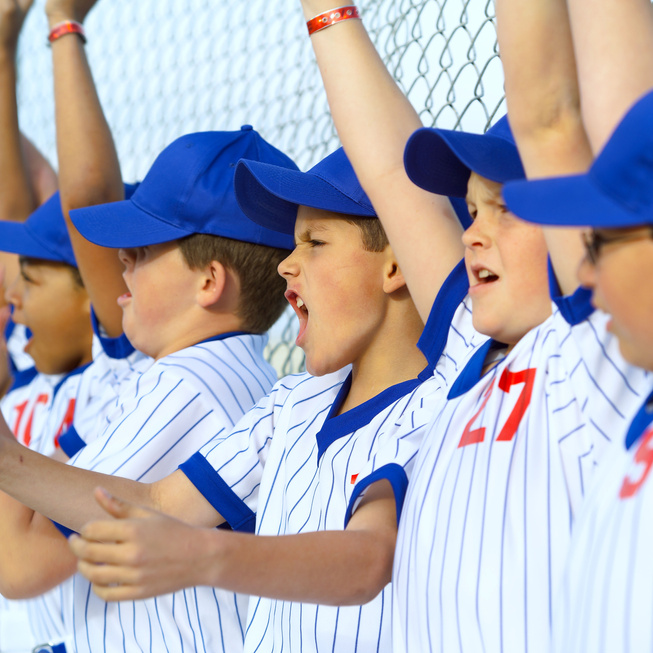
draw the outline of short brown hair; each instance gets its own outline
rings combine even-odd
[[[378,218],[369,217],[347,216],[346,221],[360,229],[363,246],[366,251],[377,252],[382,252],[389,244],[387,236]]]
[[[193,234],[178,241],[180,250],[185,261],[191,269],[197,269],[207,266],[213,261],[217,261],[237,274],[240,284],[240,297],[237,315],[242,321],[242,330],[254,333],[262,333],[268,330],[281,315],[287,305],[284,295],[286,281],[276,272],[280,262],[290,254],[289,250],[250,243],[208,234]]]

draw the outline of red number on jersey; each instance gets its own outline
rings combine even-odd
[[[507,420],[495,441],[511,441],[516,433],[520,423],[530,403],[535,379],[536,368],[530,368],[516,372],[512,372],[505,368],[499,380],[498,386],[504,393],[509,393],[514,385],[523,384],[522,390]],[[461,447],[482,442],[485,435],[485,426],[473,430],[471,427],[485,407],[488,401],[494,386],[491,384],[486,393],[479,409],[466,426],[458,446]]]
[[[644,435],[634,457],[635,462],[643,465],[641,473],[637,480],[631,480],[628,476],[624,479],[619,495],[621,499],[629,498],[635,495],[646,480],[653,465],[653,428],[650,428]]]
[[[55,436],[55,448],[59,448],[59,439],[61,435],[65,432],[71,427],[73,423],[76,400],[75,398],[70,398],[67,409],[61,424]]]
[[[19,436],[19,430],[24,414],[29,402],[27,399],[19,404],[15,405],[14,409],[17,413],[16,417],[12,431],[18,440]]]
[[[481,427],[474,429],[470,428],[480,414],[484,409],[492,393],[494,385],[494,379],[485,393],[482,403],[477,411],[467,424],[464,430],[458,446],[459,448],[467,445],[481,443],[484,439],[486,427]]]
[[[508,441],[512,440],[527,409],[530,403],[534,383],[536,368],[531,368],[514,373],[505,368],[499,381],[499,388],[508,394],[512,386],[523,383],[524,386],[518,399],[508,419],[504,425],[496,441]]]
[[[28,421],[24,432],[22,435],[22,441],[25,446],[29,446],[31,439],[31,433],[33,420],[36,409],[39,404],[48,404],[50,398],[49,394],[41,393],[37,397],[32,406]],[[17,428],[22,418],[22,414],[26,407],[20,404],[20,414],[16,423]],[[18,438],[19,436],[18,431],[16,429],[15,433]]]

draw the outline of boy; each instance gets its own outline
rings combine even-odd
[[[287,234],[294,228],[297,248],[278,268],[288,285],[286,294],[301,320],[298,342],[305,352],[308,371],[320,376],[298,375],[284,379],[237,424],[229,437],[217,437],[168,478],[148,486],[106,477],[100,479],[116,492],[157,507],[191,524],[213,526],[226,520],[234,530],[252,530],[255,518],[257,536],[200,529],[158,515],[144,524],[146,542],[159,541],[156,552],[145,546],[156,570],[142,586],[126,582],[121,596],[108,588],[106,596],[120,599],[148,596],[200,582],[269,598],[251,599],[245,650],[318,650],[327,645],[338,650],[390,650],[388,587],[397,521],[425,415],[424,401],[456,367],[457,358],[477,341],[463,337],[469,329],[469,310],[459,302],[467,285],[461,270],[446,281],[438,304],[442,311],[442,349],[446,341],[448,355],[441,357],[437,378],[422,384],[417,377],[425,362],[415,345],[422,327],[393,255],[372,209],[341,149],[306,173],[250,161],[239,163],[237,185],[238,198],[247,214]],[[98,477],[52,468],[40,478],[70,489],[61,503],[76,506],[74,512],[49,505],[47,511],[77,527],[99,513],[88,497]],[[349,522],[346,514],[361,501],[355,517]],[[383,449],[392,450],[392,456],[376,456]],[[33,460],[35,472],[45,461]]]
[[[650,327],[651,293],[641,281],[650,272],[653,249],[651,238],[652,212],[650,147],[653,133],[653,76],[649,65],[653,52],[653,20],[650,3],[634,0],[621,3],[599,3],[591,9],[582,3],[564,4],[549,0],[537,3],[540,15],[557,12],[557,27],[573,34],[575,58],[568,58],[569,74],[575,76],[577,63],[584,119],[576,127],[599,153],[586,174],[507,185],[506,200],[517,214],[542,225],[561,226],[589,225],[593,228],[585,236],[586,256],[578,271],[580,282],[592,290],[592,303],[612,316],[607,327],[618,339],[621,353],[630,362],[646,370],[653,370],[653,340]],[[628,428],[614,433],[617,437],[610,459],[605,461],[575,529],[560,599],[554,609],[553,651],[648,651],[653,643],[650,615],[653,599],[650,562],[651,444],[651,397],[650,393]],[[524,137],[522,146],[539,166],[549,165],[548,177],[557,171],[568,174],[576,152],[570,146],[552,153],[536,131]],[[527,27],[535,48],[543,49],[547,24],[535,23]],[[608,44],[598,44],[589,36],[609,28],[612,36]],[[510,43],[512,58],[522,57],[523,50],[518,41]],[[627,67],[629,75],[618,74]]]
[[[365,190],[378,210],[420,312],[426,320],[432,303],[431,272],[435,264],[427,248],[451,235],[441,228],[441,211],[450,211],[439,198],[412,187],[406,173],[418,184],[439,195],[465,194],[473,223],[463,236],[475,328],[492,339],[469,359],[462,372],[447,389],[447,401],[436,404],[429,431],[417,457],[399,528],[393,575],[393,629],[396,650],[475,650],[534,651],[546,649],[550,620],[550,597],[559,579],[574,516],[582,500],[584,485],[607,442],[600,425],[623,422],[638,402],[646,382],[631,370],[621,371],[614,344],[600,329],[601,316],[592,314],[582,293],[553,305],[547,291],[547,249],[562,291],[569,294],[577,286],[573,271],[583,248],[572,233],[546,239],[539,229],[523,223],[507,212],[500,195],[502,183],[523,176],[514,142],[494,133],[482,136],[437,130],[419,130],[404,149],[411,132],[419,127],[419,119],[382,65],[359,20],[346,18],[314,34],[312,40],[339,135]],[[332,21],[329,4],[321,0],[304,0],[304,13],[310,24]],[[434,312],[422,339],[428,347]]]
[[[79,451],[70,464],[145,479],[163,476],[212,436],[230,427],[251,403],[271,387],[275,372],[263,361],[264,333],[285,308],[281,280],[276,278],[275,267],[288,251],[275,246],[290,244],[285,236],[268,232],[247,220],[237,207],[231,188],[235,160],[244,154],[292,166],[292,162],[265,142],[249,127],[237,132],[210,132],[183,137],[164,150],[130,200],[88,211],[103,222],[102,235],[114,245],[123,244],[120,254],[130,292],[120,297],[126,334],[134,345],[156,360],[148,370],[122,386],[119,399],[105,417],[103,432]],[[64,622],[74,629],[74,645],[77,650],[92,650],[121,642],[154,650],[181,642],[198,647],[198,637],[209,650],[238,649],[243,638],[239,621],[244,617],[243,601],[228,593],[220,594],[199,589],[153,601],[107,607],[89,594],[80,576],[64,590],[73,593],[63,600]],[[27,569],[17,592],[29,584],[36,592],[64,579],[74,570],[74,562],[64,540],[46,520],[35,514],[25,537],[35,551],[42,551],[43,541],[50,538],[49,554]],[[190,607],[180,613],[175,607],[180,601]],[[136,624],[149,622],[152,626],[138,630]]]

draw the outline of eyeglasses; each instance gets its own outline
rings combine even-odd
[[[640,232],[633,232],[612,236],[605,236],[593,230],[583,233],[583,241],[586,251],[587,258],[592,265],[596,265],[600,256],[601,250],[604,246],[618,242],[623,242],[640,240],[648,238],[653,238],[653,226],[649,226],[648,231],[644,233]]]

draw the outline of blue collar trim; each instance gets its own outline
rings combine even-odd
[[[13,371],[13,381],[7,393],[11,392],[27,385],[38,375],[38,370],[34,366],[27,369],[20,371]]]
[[[630,449],[641,436],[653,421],[653,391],[648,397],[632,421],[626,435],[625,442],[626,449]]]
[[[84,372],[92,363],[90,362],[77,368],[65,375],[56,385],[53,390],[53,399],[59,390],[66,381],[70,378],[80,374]]]
[[[424,381],[419,377],[391,386],[372,398],[340,415],[337,414],[348,394],[351,386],[351,371],[340,388],[336,398],[332,405],[324,424],[316,436],[318,447],[318,461],[330,445],[341,437],[345,436],[366,425],[379,413],[397,400],[411,392]]]
[[[135,350],[124,333],[117,337],[112,338],[102,335],[100,331],[100,325],[95,312],[91,307],[91,318],[93,330],[100,341],[103,350],[107,356],[113,359],[124,359],[131,355]]]

